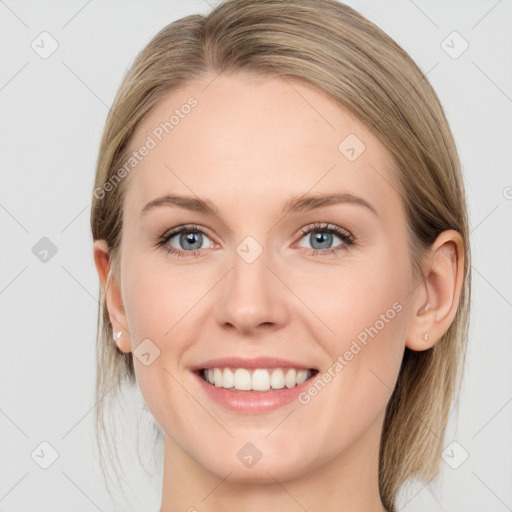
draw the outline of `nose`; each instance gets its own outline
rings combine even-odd
[[[241,335],[248,336],[257,336],[259,332],[267,332],[279,329],[287,322],[288,316],[286,301],[285,287],[275,274],[281,274],[272,263],[265,250],[253,261],[248,260],[236,253],[233,258],[233,267],[224,279],[219,291],[220,296],[216,306],[216,319],[221,328],[236,331]],[[267,266],[272,265],[272,270]]]

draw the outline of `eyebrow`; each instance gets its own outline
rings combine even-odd
[[[194,211],[207,214],[212,214],[218,216],[218,211],[211,201],[201,199],[187,196],[167,195],[156,199],[146,204],[141,212],[141,216],[146,215],[151,210],[160,206],[175,206]]]
[[[343,193],[338,193],[334,194],[301,196],[296,198],[293,198],[286,203],[283,209],[283,214],[307,211],[330,205],[348,203],[362,206],[368,209],[378,216],[377,210],[369,203],[365,199],[348,192]]]
[[[285,215],[291,213],[304,212],[336,204],[341,204],[345,203],[359,205],[368,209],[378,216],[379,215],[376,209],[364,199],[348,192],[334,194],[301,196],[293,198],[286,202],[281,213]],[[160,206],[175,206],[193,211],[212,215],[219,216],[218,211],[211,201],[193,197],[173,195],[167,195],[156,199],[146,204],[141,212],[141,216],[145,215],[151,210]]]

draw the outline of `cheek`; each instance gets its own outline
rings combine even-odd
[[[395,385],[403,355],[408,319],[406,300],[410,289],[409,274],[399,269],[408,269],[405,258],[398,259],[389,251],[389,256],[371,257],[371,264],[349,265],[344,269],[339,269],[312,292],[308,298],[309,303],[315,304],[315,311],[329,330],[324,329],[325,335],[317,338],[333,363],[324,371],[326,386],[332,392],[320,390],[317,396],[323,395],[319,400],[311,396],[304,396],[305,403],[308,399],[317,403],[312,408],[322,405],[315,413],[346,419],[355,431],[361,430],[384,409]]]
[[[168,344],[167,342],[180,327],[180,322],[193,312],[193,307],[201,295],[202,281],[189,272],[166,262],[164,257],[155,252],[155,255],[134,257],[126,261],[126,269],[123,282],[125,312],[135,344],[145,338],[154,339],[157,344]]]
[[[399,269],[407,269],[405,258],[397,259],[395,254],[372,254],[363,261],[346,261],[337,268],[329,269],[328,273],[321,269],[317,275],[310,275],[307,279],[297,276],[295,290],[311,308],[320,322],[321,335],[330,348],[329,353],[334,356],[348,349],[351,340],[357,339],[363,343],[378,336],[381,347],[389,341],[401,339],[397,335],[402,329],[402,324],[406,315],[403,311],[410,285],[408,273]],[[376,347],[377,352],[383,348]]]
[[[131,256],[124,261],[123,284],[123,301],[129,329],[136,377],[142,394],[150,410],[160,424],[161,412],[168,410],[169,403],[181,403],[184,399],[182,389],[172,377],[178,377],[183,355],[195,338],[190,335],[196,325],[202,324],[197,317],[201,312],[200,299],[214,286],[206,277],[166,262],[163,256],[147,256],[141,257]],[[144,357],[138,357],[144,347],[144,353],[149,353],[150,364],[144,364]]]
[[[188,319],[187,312],[188,297],[190,288],[183,286],[184,282],[180,281],[162,266],[132,261],[132,269],[137,269],[135,273],[127,269],[124,285],[126,290],[125,311],[129,326],[133,357],[134,368],[138,386],[148,408],[157,423],[168,432],[179,431],[180,419],[175,413],[185,407],[186,401],[183,391],[175,379],[179,378],[178,369],[182,354],[186,348],[183,342],[182,330],[187,324]],[[169,404],[175,404],[170,410]],[[173,414],[168,414],[172,408]]]

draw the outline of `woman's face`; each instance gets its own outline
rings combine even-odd
[[[124,207],[120,286],[125,316],[120,320],[130,330],[118,342],[124,350],[133,350],[137,382],[152,414],[165,433],[167,448],[223,479],[229,472],[231,480],[267,482],[297,476],[329,462],[375,463],[385,409],[396,381],[406,341],[411,311],[408,294],[415,288],[407,246],[406,217],[390,171],[391,157],[382,145],[359,121],[321,92],[300,82],[238,73],[192,83],[171,94],[146,116],[131,144],[137,152],[130,166]],[[257,391],[228,389],[236,375],[237,387],[283,385],[277,368],[281,368],[286,382],[282,390]],[[294,389],[292,368],[317,370],[311,378]],[[212,366],[223,368],[212,372],[220,385],[205,383],[195,370]],[[172,230],[184,226],[189,230],[166,237]],[[168,195],[189,199],[158,201]],[[319,198],[335,195],[341,201],[324,201]],[[213,362],[220,358],[241,358],[237,361]],[[279,362],[254,358],[281,358]],[[204,200],[212,211],[200,206]]]

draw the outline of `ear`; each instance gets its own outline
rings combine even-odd
[[[415,290],[413,302],[413,316],[408,328],[406,345],[410,350],[419,351],[431,348],[444,334],[453,322],[457,311],[464,273],[464,243],[460,234],[454,230],[446,230],[439,235],[433,245],[428,259],[426,275],[422,282]],[[428,333],[428,340],[424,339],[425,333]]]
[[[131,345],[124,307],[122,301],[121,292],[119,284],[111,273],[110,259],[107,244],[105,240],[94,240],[94,258],[95,264],[103,290],[105,290],[105,300],[111,323],[114,334],[121,332],[122,334],[116,341],[112,340],[112,343],[116,343],[119,349],[123,352],[131,352]]]

